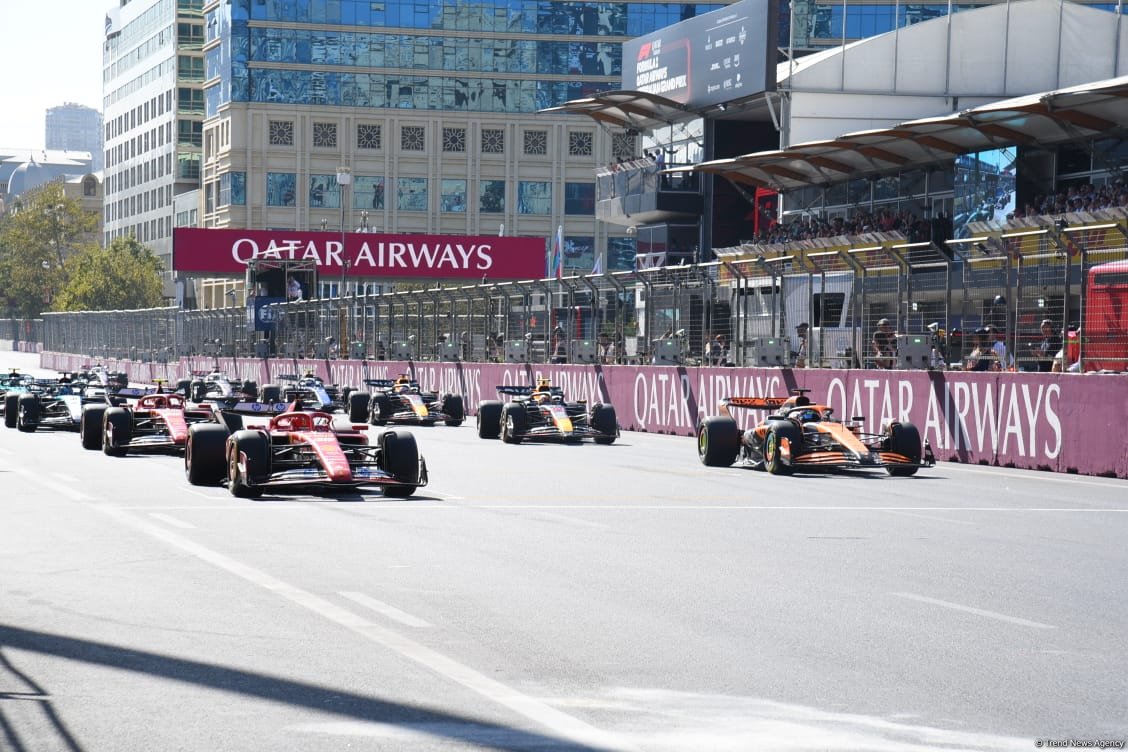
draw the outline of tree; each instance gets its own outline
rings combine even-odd
[[[131,237],[117,237],[108,248],[86,247],[68,259],[66,267],[66,281],[55,302],[55,310],[81,311],[86,310],[125,310],[157,307],[164,304],[160,261],[148,248]]]
[[[56,292],[65,282],[70,255],[92,245],[89,240],[97,229],[97,216],[83,210],[79,202],[66,197],[61,183],[53,182],[15,198],[9,214],[0,219],[0,292],[6,315],[32,318],[49,308]]]

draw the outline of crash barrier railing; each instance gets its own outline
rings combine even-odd
[[[0,318],[0,342],[8,343],[15,349],[20,349],[20,345],[36,345],[42,342],[43,332],[43,321],[39,319],[28,319]]]
[[[249,331],[247,309],[117,311],[45,314],[43,326],[46,350],[151,360],[191,355],[371,360],[770,366],[919,369],[1128,371],[1128,211],[1104,210],[1100,213],[1028,218],[1003,225],[971,222],[972,235],[942,243],[913,243],[897,232],[717,249],[717,262],[551,279],[434,287],[270,305],[271,332]]]

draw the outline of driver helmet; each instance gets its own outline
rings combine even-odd
[[[546,378],[540,378],[537,382],[536,391],[541,392],[551,392],[551,387],[550,380]]]
[[[800,423],[817,422],[821,419],[821,415],[817,410],[808,408],[803,410],[798,413],[797,418]]]

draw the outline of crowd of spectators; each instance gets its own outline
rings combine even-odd
[[[771,221],[757,233],[752,242],[759,244],[771,244],[830,237],[859,235],[872,232],[902,232],[912,243],[935,239],[939,240],[951,237],[951,219],[943,214],[930,220],[919,216],[910,210],[897,210],[886,208],[880,208],[875,210],[859,209],[849,217],[836,217],[828,219],[814,215],[802,215],[785,222]]]
[[[923,217],[908,209],[877,208],[873,210],[860,207],[847,217],[824,218],[813,214],[799,215],[782,222],[761,215],[759,232],[754,234],[752,242],[758,244],[774,244],[840,236],[854,236],[872,232],[901,232],[912,242],[948,240],[952,237],[952,219],[942,213],[932,218]],[[1040,194],[1014,211],[1007,219],[1018,219],[1031,216],[1056,215],[1073,212],[1087,212],[1116,207],[1128,209],[1128,187],[1122,179],[1098,186],[1088,183],[1071,185],[1051,194]]]
[[[1039,194],[1014,212],[1014,218],[1019,218],[1075,212],[1089,212],[1103,209],[1119,207],[1128,209],[1128,188],[1121,179],[1114,182],[1098,186],[1088,183],[1074,185],[1064,188],[1053,194]]]

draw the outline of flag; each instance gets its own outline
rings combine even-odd
[[[564,245],[563,226],[559,225],[557,231],[554,246],[554,250],[552,258],[555,277],[558,279],[563,276],[564,256]]]

